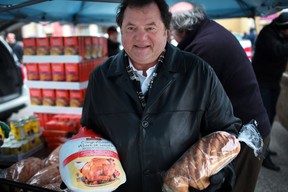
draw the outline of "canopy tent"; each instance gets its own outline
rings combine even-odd
[[[51,22],[55,21],[64,22],[68,22],[76,24],[85,23],[95,23],[99,24],[103,23],[115,23],[116,8],[121,0],[16,0],[10,1],[4,0],[0,0],[0,20],[4,21],[31,22],[31,21],[36,22],[46,21]],[[229,18],[246,17],[265,16],[279,11],[288,6],[288,0],[223,0],[219,1],[211,0],[191,0],[194,2],[202,4],[205,8],[209,17],[214,19]],[[171,5],[176,2],[182,1],[184,0],[167,0],[167,4]]]

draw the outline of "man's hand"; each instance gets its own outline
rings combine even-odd
[[[214,192],[218,191],[225,192],[232,191],[232,189],[235,183],[236,177],[236,175],[233,164],[231,163],[229,164],[217,173],[216,174],[211,176],[210,179],[210,185],[206,188],[202,190],[198,190],[190,187],[189,190],[191,192]]]

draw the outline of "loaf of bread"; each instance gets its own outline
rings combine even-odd
[[[44,168],[45,165],[42,159],[35,157],[29,157],[29,158],[21,160],[17,162],[10,166],[7,170],[6,179],[7,179],[23,183],[27,182],[36,172],[43,168]]]
[[[240,151],[240,144],[235,136],[223,131],[218,131],[201,138],[198,142],[191,146],[184,154],[166,173],[164,177],[163,191],[170,192],[189,192],[189,186],[199,190],[202,190],[208,187],[210,183],[209,180],[210,176],[215,174],[228,164],[237,156]]]
[[[47,166],[51,165],[55,163],[59,164],[59,152],[62,145],[62,144],[60,145],[53,150],[44,161],[45,162],[45,166]]]
[[[62,181],[59,170],[59,164],[55,163],[51,165],[43,168],[41,169],[35,174],[26,182],[27,184],[41,187],[48,184],[57,183],[61,183]]]

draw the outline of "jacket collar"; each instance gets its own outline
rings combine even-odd
[[[149,110],[153,104],[164,92],[164,90],[174,82],[179,74],[186,72],[186,67],[184,63],[184,59],[182,58],[182,54],[179,54],[180,50],[176,47],[167,42],[166,51],[164,61],[151,89],[148,94],[149,94],[146,107],[145,106],[145,111]],[[130,80],[125,68],[125,63],[123,62],[128,62],[128,57],[124,55],[126,54],[123,50],[113,57],[110,57],[109,60],[111,60],[108,71],[107,76],[109,78],[113,78],[116,84],[117,84],[134,100],[137,105],[138,110],[143,110],[140,103],[134,87],[132,83],[129,83]],[[152,91],[156,89],[158,91]]]

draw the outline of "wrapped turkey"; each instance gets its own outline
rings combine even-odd
[[[60,169],[60,174],[63,181],[68,188],[73,191],[78,192],[93,192],[91,191],[104,192],[113,191],[119,187],[122,184],[126,182],[126,176],[121,164],[119,158],[117,151],[114,145],[109,141],[96,134],[92,130],[82,127],[77,135],[75,135],[68,141],[64,143],[60,149],[59,155]]]
[[[263,145],[263,141],[259,133],[255,128],[258,122],[254,121],[246,125],[241,130],[238,139],[233,135],[223,131],[214,132],[206,136],[201,138],[198,142],[191,146],[177,162],[173,164],[171,168],[167,171],[164,177],[163,190],[165,192],[189,192],[189,186],[199,190],[202,190],[208,187],[210,183],[209,178],[213,175],[217,173],[223,168],[229,164],[233,160],[234,160],[239,153],[241,148],[240,141],[244,142],[249,146],[254,149],[255,156],[261,153]]]

